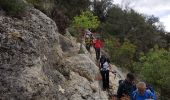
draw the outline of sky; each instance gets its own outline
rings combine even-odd
[[[117,4],[118,4],[122,7],[124,7],[124,5],[129,4],[129,8],[130,7],[137,11],[137,12],[149,15],[153,15],[157,17],[159,17],[160,21],[161,22],[162,22],[165,27],[165,30],[168,32],[170,32],[170,0],[113,0],[114,2],[112,3]]]

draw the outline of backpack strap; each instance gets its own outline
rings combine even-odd
[[[137,91],[136,89],[133,93],[133,100],[136,100],[137,92]]]
[[[152,92],[150,90],[146,90],[148,99],[154,99],[152,95]]]

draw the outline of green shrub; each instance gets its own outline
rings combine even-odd
[[[69,27],[68,30],[72,36],[77,37],[79,33],[78,33],[76,29],[72,27]]]
[[[136,51],[136,46],[131,43],[127,41],[128,42],[124,42],[123,44],[118,50],[116,54],[118,56],[115,58],[119,59],[117,63],[121,66],[124,67],[128,68],[129,70],[133,71],[133,66],[132,68],[134,55]]]
[[[7,14],[12,16],[17,17],[21,16],[21,14],[23,14],[27,7],[26,3],[22,0],[0,0],[0,5],[3,10],[6,11]]]
[[[119,41],[118,40],[113,38],[114,39],[108,40],[106,40],[106,49],[107,47],[106,51],[110,53],[109,54],[111,57],[112,62],[113,62],[117,65],[121,67],[124,67],[132,71],[134,71],[133,68],[133,60],[136,50],[136,46],[131,43],[127,41],[124,42],[123,45],[120,45]]]
[[[140,73],[141,78],[147,82],[148,83],[152,84],[157,91],[161,94],[161,100],[170,100],[166,98],[170,98],[168,90],[169,92],[170,88],[170,57],[170,51],[167,51],[163,49],[158,49],[157,47],[152,49],[145,55],[142,55],[139,62],[134,63],[134,67],[136,67],[138,75]]]
[[[98,27],[100,23],[100,21],[99,21],[97,16],[94,16],[92,12],[88,11],[85,11],[80,14],[82,15],[76,16],[75,15],[73,22],[73,26],[76,28],[80,28],[85,29],[94,28],[94,29]]]

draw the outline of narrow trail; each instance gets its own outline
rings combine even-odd
[[[112,65],[112,72],[110,72],[109,77],[109,83],[110,81],[109,86],[110,84],[110,89],[107,91],[103,91],[102,88],[102,80],[99,80],[100,88],[99,86],[100,90],[101,95],[103,93],[107,93],[109,98],[109,100],[112,100],[113,95],[116,95],[117,94],[117,90],[119,85],[118,82],[119,84],[119,80],[124,80],[125,78],[126,72],[125,72],[120,68],[119,68],[112,64],[111,67]],[[98,64],[95,59],[97,58],[95,58],[96,56],[94,48],[91,48],[91,50],[90,55],[92,60],[95,61],[97,66],[98,66]],[[97,99],[95,100],[104,100],[107,98],[103,98],[101,97]],[[112,73],[113,72],[115,73]]]
[[[116,72],[117,77],[120,79],[125,79],[125,75],[120,68],[119,68],[114,65],[112,65],[112,70]]]
[[[99,89],[99,95],[100,93],[99,97],[96,97],[95,100],[112,100],[112,97],[117,94],[117,91],[119,84],[118,85],[119,80],[124,80],[125,78],[125,72],[123,72],[123,70],[119,68],[112,64],[111,67],[112,65],[112,72],[110,72],[109,77],[109,81],[110,89],[107,91],[103,91],[102,86],[102,81],[101,79],[96,81],[99,83],[98,91]],[[88,51],[87,51],[84,45],[83,44],[83,49],[86,55],[88,55],[91,60],[97,65],[95,66],[99,66],[98,62],[96,61],[96,57],[95,50],[92,46],[89,53]],[[77,50],[78,52],[80,44],[78,44],[76,52]],[[103,97],[104,94],[107,94],[107,98],[106,96]],[[70,54],[68,57],[69,59]],[[116,73],[111,73],[114,72]]]

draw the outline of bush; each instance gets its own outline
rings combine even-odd
[[[136,51],[136,46],[129,42],[124,42],[123,44],[118,50],[115,55],[116,55],[116,59],[119,59],[117,63],[121,66],[124,67],[128,68],[129,70],[133,71],[133,66],[132,68],[134,55]]]
[[[21,16],[21,14],[23,14],[26,9],[27,5],[26,4],[23,0],[0,0],[0,5],[3,10],[6,11],[7,14],[12,16],[17,17]]]
[[[131,43],[127,41],[122,44],[124,45],[120,45],[120,44],[117,39],[113,39],[111,40],[107,40],[106,42],[106,46],[107,50],[109,53],[111,57],[111,60],[117,65],[121,67],[124,67],[132,71],[134,71],[133,66],[133,60],[136,50],[136,46]]]
[[[69,27],[68,30],[72,36],[77,37],[78,37],[79,34],[75,28],[71,27]]]
[[[94,28],[94,29],[98,27],[100,23],[98,20],[98,17],[93,15],[93,13],[89,11],[85,11],[80,14],[82,15],[76,16],[75,15],[73,22],[72,22],[74,27],[76,28],[80,28],[85,29]]]
[[[140,57],[140,62],[136,62],[134,65],[135,68],[136,66],[137,72],[138,73],[140,73],[141,78],[147,82],[148,83],[152,84],[157,91],[161,94],[161,100],[170,100],[166,98],[170,98],[168,90],[169,92],[170,88],[170,70],[170,51],[167,51],[163,49],[153,48],[155,49],[151,49],[147,54]]]

